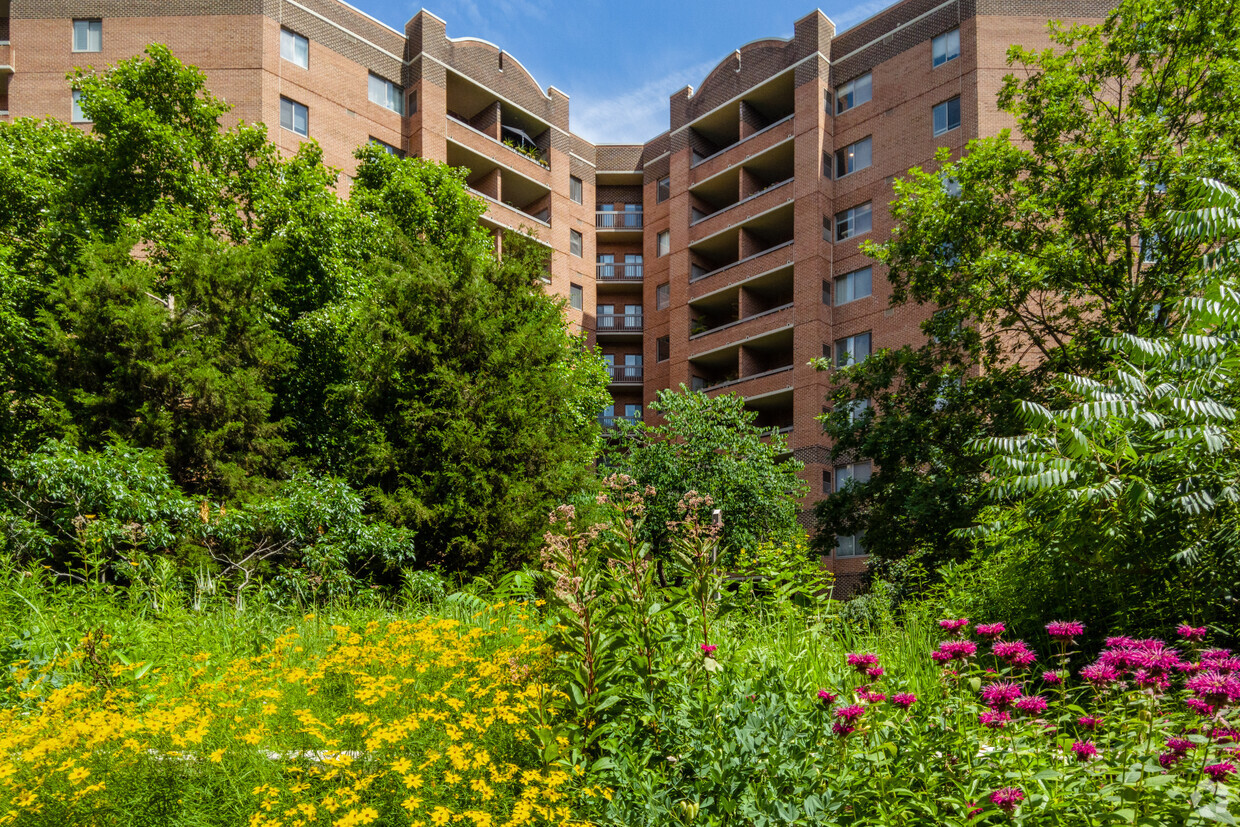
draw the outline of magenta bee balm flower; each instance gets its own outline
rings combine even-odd
[[[964,634],[969,622],[968,618],[960,618],[958,619],[944,619],[939,621],[938,624],[944,630],[954,634]]]
[[[1100,718],[1089,716],[1083,716],[1078,719],[1078,725],[1085,729],[1092,731],[1096,730],[1101,722]]]
[[[1058,685],[1062,683],[1063,677],[1057,672],[1051,671],[1047,671],[1042,674],[1042,681],[1048,685]]]
[[[984,686],[981,691],[981,696],[984,703],[996,710],[1003,710],[1012,705],[1022,694],[1020,686],[1009,681],[1001,681]]]
[[[1001,623],[995,623],[991,624],[978,624],[975,628],[977,635],[988,640],[994,640],[1003,634],[1006,630],[1005,624]]]
[[[713,655],[716,650],[717,650],[717,646],[713,644],[704,644],[700,647],[703,654],[707,656]]]
[[[1006,787],[993,792],[990,797],[991,803],[1008,813],[1014,812],[1019,805],[1024,799],[1024,794],[1020,789],[1012,787]]]
[[[892,696],[891,701],[892,703],[905,709],[910,708],[917,700],[916,696],[911,693],[899,693]]]
[[[825,689],[818,689],[817,696],[820,702],[828,705],[834,702],[838,696]]]
[[[1197,642],[1204,640],[1206,629],[1205,627],[1196,627],[1186,624],[1182,624],[1177,627],[1176,633],[1182,640]]]
[[[988,728],[993,729],[1003,728],[1010,719],[1010,715],[1006,712],[990,709],[979,714],[979,723]]]
[[[1203,770],[1215,783],[1227,780],[1230,776],[1236,773],[1236,766],[1227,762],[1204,766]]]
[[[843,722],[850,724],[863,715],[866,709],[858,704],[853,704],[839,708],[834,712],[835,716]]]
[[[847,661],[848,665],[853,667],[859,672],[865,673],[869,668],[878,665],[878,659],[877,655],[871,653],[855,654],[851,653],[847,655]]]
[[[1030,715],[1036,715],[1045,711],[1048,707],[1048,703],[1046,699],[1037,695],[1019,697],[1014,703],[1014,707],[1023,713]]]
[[[1032,664],[1036,659],[1036,654],[1029,649],[1026,643],[1022,641],[1013,641],[1011,642],[997,642],[993,644],[991,650],[994,655],[1008,665],[1023,667]]]
[[[1058,640],[1065,640],[1069,641],[1081,636],[1084,632],[1084,625],[1076,621],[1054,621],[1046,625],[1046,630],[1049,636]]]
[[[1094,758],[1098,755],[1098,751],[1096,747],[1092,742],[1086,741],[1075,741],[1070,748],[1075,755],[1078,761],[1088,761]]]

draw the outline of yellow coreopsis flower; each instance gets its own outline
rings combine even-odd
[[[452,816],[452,812],[443,806],[436,806],[431,814],[431,823],[437,827],[448,824]]]

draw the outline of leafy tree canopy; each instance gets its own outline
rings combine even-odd
[[[1041,52],[1013,46],[1008,56],[1013,69],[998,95],[999,110],[1013,120],[1016,132],[972,141],[958,160],[942,149],[933,169],[914,169],[895,185],[894,216],[899,225],[887,242],[866,244],[865,250],[886,268],[895,304],[914,303],[937,309],[924,324],[928,344],[871,359],[839,372],[833,397],[835,413],[825,420],[838,455],[873,457],[876,467],[870,482],[835,496],[819,510],[821,537],[867,529],[870,551],[882,559],[896,559],[919,547],[940,560],[963,555],[968,547],[943,529],[970,523],[983,504],[978,495],[982,463],[964,448],[972,438],[1011,435],[1020,427],[1012,413],[1022,397],[1051,401],[1059,391],[1046,378],[1057,371],[1093,374],[1115,358],[1100,342],[1122,334],[1161,337],[1179,296],[1203,282],[1197,240],[1175,235],[1170,215],[1185,206],[1191,179],[1205,176],[1235,183],[1240,177],[1240,25],[1231,3],[1214,0],[1187,6],[1167,0],[1123,0],[1100,26],[1051,27],[1052,47]],[[872,414],[858,419],[845,415],[843,402],[871,398]]]

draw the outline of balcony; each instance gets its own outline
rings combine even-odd
[[[637,283],[643,282],[644,263],[598,263],[596,271],[596,280],[604,282],[614,282]]]
[[[631,384],[638,385],[642,384],[644,375],[644,370],[642,365],[626,365],[608,365],[608,372],[610,379],[610,384],[615,385]]]
[[[629,209],[596,210],[596,227],[600,242],[605,238],[609,242],[640,241],[642,237],[643,213],[639,204],[634,210],[632,204]]]
[[[600,425],[605,428],[611,428],[623,422],[641,422],[641,417],[630,417],[619,415],[600,415],[598,418]]]
[[[643,314],[600,314],[596,320],[596,332],[600,335],[619,335],[623,336],[640,335],[644,328]]]

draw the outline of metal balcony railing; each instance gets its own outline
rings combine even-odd
[[[643,316],[639,314],[611,314],[609,315],[598,315],[597,320],[597,332],[639,332],[643,330]]]
[[[615,210],[605,211],[596,211],[596,227],[602,229],[640,229],[643,225],[643,214],[640,209],[620,211]]]
[[[628,417],[620,415],[600,415],[598,418],[600,425],[605,428],[613,427],[622,422],[636,422],[641,421],[641,417]]]
[[[643,263],[598,263],[597,268],[597,279],[601,281],[641,281],[643,277]]]
[[[639,365],[611,365],[607,367],[609,375],[613,383],[641,383],[643,380],[643,366]]]

